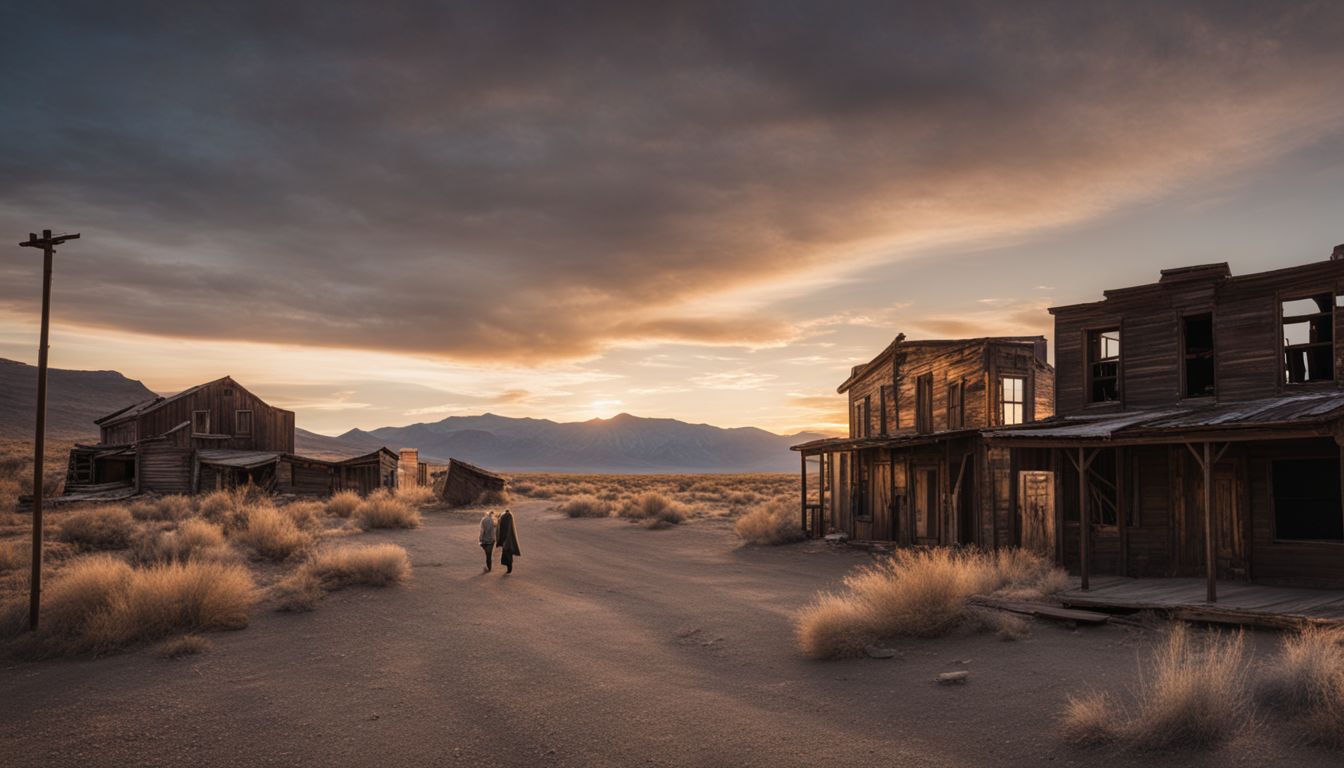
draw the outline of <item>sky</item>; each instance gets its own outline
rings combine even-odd
[[[1323,260],[1344,237],[1344,3],[915,3],[223,3],[70,3],[57,1],[0,7],[0,229],[15,243],[41,228],[83,233],[56,255],[51,366],[117,370],[164,394],[229,374],[272,403],[296,410],[298,426],[327,434],[486,412],[570,421],[628,413],[783,432],[843,430],[846,407],[835,386],[896,336],[934,338],[1051,333],[1049,306],[1099,299],[1104,289],[1155,281],[1160,268],[1226,260],[1236,274]],[[41,270],[37,251],[0,248],[0,357],[35,363]]]

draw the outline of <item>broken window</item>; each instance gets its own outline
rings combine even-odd
[[[1215,395],[1215,371],[1213,337],[1213,318],[1211,313],[1182,317],[1182,336],[1184,348],[1184,396],[1189,397],[1199,397]]]
[[[933,431],[933,394],[932,390],[933,380],[932,374],[925,374],[917,378],[917,401],[916,428],[918,433],[928,433]]]
[[[963,382],[958,381],[948,384],[947,403],[947,426],[948,430],[964,428]]]
[[[1010,376],[1001,378],[1000,398],[1001,425],[1014,425],[1023,423],[1025,419],[1025,378]]]
[[[206,410],[193,411],[192,418],[192,432],[198,434],[210,434],[210,412]]]
[[[252,434],[253,430],[252,410],[240,410],[235,412],[235,434],[241,436],[247,436]]]
[[[1334,298],[1332,294],[1327,293],[1305,298],[1285,301],[1281,304],[1285,376],[1286,383],[1302,383],[1333,380],[1333,316]]]
[[[1338,458],[1326,458],[1284,459],[1272,461],[1272,487],[1274,506],[1275,538],[1281,540],[1344,541],[1344,512],[1341,508],[1340,467]]]
[[[1089,521],[1093,525],[1113,527],[1117,525],[1118,509],[1117,459],[1115,450],[1099,450],[1093,458],[1088,468],[1088,478],[1087,497]]]
[[[1088,331],[1088,358],[1089,402],[1109,402],[1119,400],[1120,396],[1119,376],[1120,358],[1120,332],[1118,328]]]

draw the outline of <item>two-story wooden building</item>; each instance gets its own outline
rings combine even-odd
[[[1340,246],[1329,261],[1237,277],[1223,263],[1164,270],[1155,284],[1105,291],[1102,301],[1055,307],[1056,417],[1048,422],[989,432],[990,445],[1010,448],[1015,456],[1018,516],[1047,530],[1056,557],[1088,578],[1092,575],[1205,577],[1210,601],[1218,579],[1344,587],[1344,508],[1341,504],[1341,443],[1344,439],[1344,312],[1344,246]]]
[[[378,487],[397,485],[397,455],[386,448],[341,462],[295,456],[294,412],[271,406],[227,376],[171,395],[138,403],[98,419],[101,440],[95,445],[75,445],[70,454],[66,487],[69,494],[124,485],[138,492],[191,493],[252,484],[280,492],[320,495],[347,488],[367,493]]]
[[[1014,474],[1008,449],[991,450],[981,438],[982,429],[1026,423],[1053,415],[1054,369],[1046,362],[1046,342],[1043,336],[911,341],[900,335],[869,363],[855,367],[837,391],[848,396],[850,420],[849,437],[815,441],[792,447],[803,456],[803,525],[813,537],[836,531],[855,539],[920,544],[973,544],[992,546],[1016,543],[1019,532],[1008,515],[1007,486]],[[810,474],[820,478],[807,487]]]

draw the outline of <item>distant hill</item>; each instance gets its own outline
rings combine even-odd
[[[99,431],[93,420],[132,404],[153,398],[157,395],[139,382],[114,371],[85,371],[48,369],[48,386],[47,434],[54,439],[97,439]],[[32,439],[36,401],[37,367],[6,359],[0,358],[0,437],[15,439]]]
[[[494,469],[548,471],[631,472],[667,472],[792,471],[798,468],[798,457],[788,446],[823,436],[810,433],[780,435],[752,427],[728,429],[664,418],[640,418],[624,413],[609,419],[564,423],[549,420],[485,415],[468,417],[450,417],[434,423],[420,423],[402,427],[384,427],[369,431],[353,430],[336,439],[353,441],[361,445],[419,448],[423,457],[433,461],[456,457]]]

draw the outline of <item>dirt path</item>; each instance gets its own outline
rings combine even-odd
[[[563,520],[532,501],[517,506],[523,554],[513,575],[481,574],[474,519],[431,515],[424,529],[362,537],[406,545],[416,565],[413,584],[390,591],[354,590],[333,594],[313,614],[291,615],[262,611],[245,631],[211,635],[216,647],[201,657],[165,662],[142,650],[106,659],[21,664],[0,670],[0,760],[6,766],[198,765],[279,766],[457,765],[942,766],[1150,764],[1205,765],[1338,764],[1329,753],[1248,739],[1214,754],[1185,754],[1154,761],[1153,756],[1076,750],[1059,744],[1053,721],[1068,691],[1130,684],[1144,637],[1118,627],[1080,631],[1037,624],[1030,640],[1008,644],[984,635],[906,643],[900,659],[816,663],[800,658],[792,643],[791,613],[817,589],[833,585],[866,555],[809,547],[742,549],[722,524],[701,523],[653,532],[618,520]],[[938,672],[970,669],[968,685],[942,688],[931,682]]]

